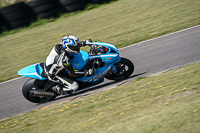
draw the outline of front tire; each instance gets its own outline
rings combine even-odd
[[[41,87],[36,86],[34,83],[35,79],[30,79],[26,81],[22,88],[22,93],[23,95],[28,101],[36,103],[42,103],[52,100],[56,98],[56,96],[50,97],[42,96],[38,97],[40,96],[34,96],[30,94],[31,90],[37,89],[41,89]]]
[[[116,72],[112,70],[109,71],[105,76],[106,79],[113,80],[122,80],[127,78],[132,74],[134,70],[134,66],[132,62],[128,59],[121,57],[121,60],[117,63],[113,65],[115,66],[117,70]]]

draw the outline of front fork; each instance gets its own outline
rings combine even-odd
[[[110,70],[111,70],[111,71],[116,73],[117,71],[117,67],[114,65],[113,65]]]
[[[117,71],[117,67],[113,64],[111,67],[110,71],[111,69],[111,73],[112,72],[116,73]],[[118,59],[115,64],[119,62],[121,59],[121,57],[118,57]]]

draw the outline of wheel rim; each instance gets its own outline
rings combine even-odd
[[[129,71],[129,67],[126,65],[122,63],[118,63],[116,67],[117,69],[117,76],[122,76],[127,75]]]
[[[108,77],[112,77],[119,80],[125,78],[129,73],[129,66],[123,63],[119,63],[115,64],[117,71],[117,72],[112,71],[106,75],[110,76]]]

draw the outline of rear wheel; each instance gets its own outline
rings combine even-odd
[[[122,57],[120,61],[118,63],[114,64],[114,66],[116,69],[117,70],[113,70],[111,69],[105,76],[105,78],[112,80],[121,80],[127,78],[132,74],[134,70],[134,66],[132,62],[128,59]]]
[[[52,100],[56,98],[56,95],[51,97],[47,96],[33,96],[31,92],[32,91],[34,91],[36,89],[42,89],[42,88],[35,85],[34,83],[35,79],[30,79],[28,80],[27,80],[22,88],[22,93],[23,95],[28,101],[36,103],[42,103]]]

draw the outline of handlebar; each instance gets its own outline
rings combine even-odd
[[[90,55],[99,55],[104,53],[108,51],[106,51],[104,50],[104,46],[102,46],[94,43],[97,43],[95,42],[90,42],[85,44],[91,47],[89,54]],[[100,46],[102,47],[99,47]]]

